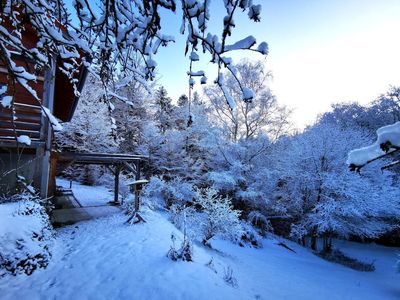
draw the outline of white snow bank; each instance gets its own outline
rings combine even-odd
[[[0,245],[1,253],[9,251],[16,246],[14,244],[16,240],[27,240],[27,241],[31,240],[32,232],[39,232],[41,229],[41,224],[40,219],[31,217],[30,215],[18,214],[23,211],[20,203],[16,202],[14,203],[8,203],[0,205],[0,237],[1,243]],[[35,247],[35,244],[29,244],[29,246]]]
[[[29,274],[38,267],[46,265],[49,255],[47,247],[48,239],[51,232],[48,221],[47,215],[45,215],[42,207],[37,203],[30,201],[21,201],[17,202],[0,204],[0,279],[2,274],[6,269],[12,273],[25,272]]]

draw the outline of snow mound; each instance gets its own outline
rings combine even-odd
[[[0,277],[9,271],[11,274],[25,273],[29,275],[39,268],[46,267],[50,258],[49,245],[51,241],[52,232],[47,215],[42,206],[35,202],[30,201],[17,202],[0,204]]]

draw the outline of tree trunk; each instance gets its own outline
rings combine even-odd
[[[317,236],[316,229],[313,229],[311,233],[311,244],[310,246],[312,250],[316,251],[318,250],[317,247]]]

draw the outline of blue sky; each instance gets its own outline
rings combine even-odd
[[[390,84],[400,85],[400,0],[337,0],[333,1],[321,0],[296,1],[292,0],[266,0],[258,1],[263,7],[261,23],[253,23],[243,14],[237,14],[236,21],[237,26],[231,40],[239,39],[253,34],[259,42],[264,41],[269,43],[270,53],[266,59],[260,56],[250,54],[243,51],[233,56],[235,60],[246,57],[253,59],[264,59],[268,69],[272,70],[274,78],[270,84],[279,101],[295,109],[294,120],[300,127],[312,122],[318,114],[329,109],[331,103],[347,101],[369,102],[388,89]],[[165,14],[162,24],[164,32],[176,36],[176,44],[161,50],[157,57],[160,77],[159,83],[166,87],[171,97],[175,99],[181,94],[187,92],[187,78],[188,60],[184,58],[184,39],[177,33],[180,26],[180,15]],[[211,31],[221,32],[224,11],[220,1],[213,0],[210,27]],[[205,56],[203,62],[198,64],[198,69],[203,69],[208,72],[209,82],[215,78],[215,71]]]

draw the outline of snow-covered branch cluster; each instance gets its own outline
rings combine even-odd
[[[378,159],[380,159],[396,152],[400,152],[400,122],[396,122],[395,124],[390,125],[379,128],[377,132],[378,137],[375,143],[370,146],[357,149],[350,151],[348,157],[347,162],[351,170],[356,171],[360,171],[361,168],[367,164]],[[381,168],[384,169],[391,167],[400,163],[400,161],[395,161]]]
[[[33,0],[6,0],[3,6],[0,17],[0,54],[1,63],[7,68],[10,79],[26,88],[38,101],[42,95],[37,95],[35,90],[29,85],[33,82],[36,82],[38,75],[42,75],[44,69],[50,67],[53,60],[59,58],[63,63],[57,66],[70,79],[72,83],[76,84],[77,80],[75,75],[82,60],[81,51],[90,53],[90,49],[85,41],[79,33],[71,29],[67,20],[60,17],[66,13],[64,5],[61,5],[59,1]],[[18,63],[21,59],[28,63],[33,64],[28,67]]]
[[[183,17],[181,29],[182,35],[187,28],[186,54],[191,49],[190,58],[189,84],[192,88],[195,82],[193,76],[202,76],[200,81],[203,85],[207,82],[207,78],[201,71],[193,72],[193,62],[200,60],[197,52],[201,50],[204,53],[209,53],[212,57],[211,62],[218,65],[218,75],[214,82],[220,87],[227,102],[231,109],[235,108],[235,103],[227,88],[223,77],[222,68],[226,68],[236,80],[242,92],[242,100],[250,103],[254,96],[252,91],[247,87],[243,86],[240,79],[237,76],[237,71],[233,64],[232,59],[225,55],[229,52],[239,50],[248,50],[255,51],[264,55],[268,55],[268,43],[262,42],[256,47],[256,40],[253,36],[249,36],[242,39],[231,44],[227,45],[227,39],[232,33],[235,23],[233,18],[235,11],[240,10],[247,12],[250,19],[256,22],[260,21],[261,5],[254,5],[252,1],[244,0],[230,0],[224,1],[226,12],[224,19],[224,25],[221,37],[217,35],[207,31],[207,22],[210,17],[209,9],[210,1],[191,0],[183,2]]]
[[[175,0],[151,1],[100,0],[96,1],[76,0],[72,2],[72,12],[63,1],[43,0],[8,0],[1,6],[0,29],[0,43],[1,63],[7,67],[10,78],[28,90],[37,99],[41,98],[36,93],[31,84],[37,80],[37,75],[50,66],[52,61],[57,60],[57,66],[70,80],[73,84],[77,83],[76,73],[82,64],[87,67],[109,88],[108,83],[112,82],[117,74],[128,82],[134,80],[145,85],[147,80],[154,80],[156,65],[155,56],[159,49],[174,41],[174,37],[162,32],[160,10],[175,12],[179,6],[182,11],[182,23],[180,34],[186,34],[186,54],[190,50],[191,67],[188,73],[190,85],[194,84],[194,76],[201,76],[201,83],[206,83],[207,79],[203,71],[192,71],[192,62],[199,60],[197,52],[202,51],[211,55],[211,61],[218,65],[219,73],[222,67],[229,69],[235,77],[236,72],[230,59],[224,55],[230,51],[247,49],[267,55],[268,49],[266,42],[256,45],[255,37],[250,36],[232,44],[226,45],[235,23],[233,18],[236,11],[241,10],[247,13],[249,18],[256,22],[260,21],[261,6],[247,0],[223,1],[226,11],[223,30],[220,36],[207,29],[210,16],[210,0],[188,0],[179,2]],[[245,101],[251,101],[253,93],[247,88],[242,86],[238,80]],[[226,91],[223,81],[219,75],[216,82],[223,90],[227,100],[231,98]],[[33,69],[16,63],[21,59],[33,64]],[[115,96],[115,91],[109,91],[107,97]],[[28,36],[34,37],[33,41],[28,40]],[[229,101],[232,108],[233,102]]]

